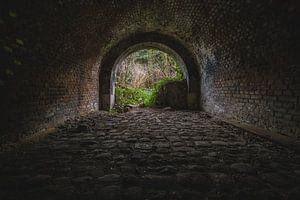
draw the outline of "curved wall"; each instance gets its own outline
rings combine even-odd
[[[187,66],[195,66],[191,72],[199,82],[200,98],[198,104],[207,112],[224,117],[237,119],[299,139],[300,135],[300,105],[299,36],[297,8],[297,0],[283,1],[251,0],[247,1],[233,0],[228,1],[206,0],[117,0],[88,0],[84,1],[72,0],[29,0],[25,1],[13,0],[3,0],[0,7],[0,76],[1,142],[8,141],[47,127],[69,118],[97,110],[99,101],[98,92],[102,87],[99,83],[99,69],[109,51],[124,39],[140,33],[154,32],[169,36],[178,42],[192,54],[193,59],[188,59]]]
[[[152,47],[152,48],[156,48],[172,55],[180,64],[183,70],[187,80],[188,84],[188,105],[189,109],[199,109],[200,84],[199,73],[197,71],[199,68],[195,62],[192,54],[178,41],[169,36],[162,34],[154,32],[150,32],[144,33],[135,34],[129,37],[124,39],[120,42],[114,47],[104,56],[100,66],[99,79],[99,83],[100,87],[99,94],[100,103],[99,108],[104,110],[108,110],[111,108],[113,101],[113,86],[114,82],[113,75],[116,68],[117,64],[125,58],[131,53],[140,49]]]

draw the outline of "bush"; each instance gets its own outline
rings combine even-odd
[[[148,101],[148,99],[151,95],[152,94],[152,90],[148,89],[137,88],[127,87],[116,87],[115,90],[115,98],[116,96],[115,102],[117,106],[122,107],[123,107],[127,105],[141,105]]]

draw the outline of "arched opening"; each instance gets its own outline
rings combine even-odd
[[[177,109],[187,109],[187,100],[188,82],[189,76],[185,64],[179,55],[171,49],[163,45],[156,43],[142,43],[137,45],[136,45],[123,53],[115,64],[111,76],[112,86],[110,98],[110,108],[114,108],[117,110],[122,110],[122,107],[129,104],[137,106],[140,105],[145,106],[166,107],[168,106]]]
[[[137,34],[125,39],[120,42],[115,46],[105,55],[103,59],[100,67],[99,78],[99,110],[107,110],[111,109],[114,104],[115,90],[114,86],[115,80],[115,74],[118,64],[123,60],[130,54],[139,50],[144,49],[150,48],[159,50],[164,52],[170,55],[178,62],[181,69],[183,71],[184,77],[187,82],[187,109],[199,109],[199,102],[200,84],[198,68],[196,64],[195,60],[193,56],[186,47],[182,45],[179,41],[169,36],[154,32],[149,33],[143,33]]]

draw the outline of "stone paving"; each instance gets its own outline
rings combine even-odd
[[[114,114],[101,112],[69,122],[65,125],[60,127],[58,132],[51,134],[37,142],[23,146],[14,151],[0,154],[0,200],[21,199],[88,199],[115,200],[121,199],[148,200],[159,199],[163,200],[240,199],[246,200],[259,199],[284,199],[291,200],[300,197],[300,155],[290,150],[213,118],[202,112],[154,110],[150,109],[140,109],[122,114]]]

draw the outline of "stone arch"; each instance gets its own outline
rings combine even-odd
[[[199,68],[197,65],[193,55],[181,42],[167,35],[155,32],[150,32],[146,33],[142,33],[136,34],[125,39],[121,41],[115,46],[109,50],[107,54],[103,58],[100,68],[99,73],[99,110],[109,110],[113,104],[114,78],[114,74],[118,63],[128,56],[130,54],[136,51],[147,48],[154,48],[162,51],[174,57],[181,67],[187,81],[188,89],[187,100],[188,98],[188,109],[199,109],[200,83],[200,79],[198,70]]]

